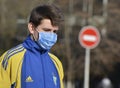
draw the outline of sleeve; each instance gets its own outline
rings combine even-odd
[[[3,68],[2,63],[4,59],[4,57],[6,53],[4,54],[0,57],[0,88],[10,88],[11,87],[9,75],[8,69],[6,70]]]
[[[64,73],[62,64],[60,60],[54,55],[50,53],[49,54],[53,61],[58,71],[60,79],[61,88],[64,88],[63,81],[64,77]]]

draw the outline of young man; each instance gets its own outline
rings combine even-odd
[[[55,44],[57,40],[57,36],[56,32],[59,30],[59,26],[62,20],[62,15],[58,7],[57,7],[53,5],[40,5],[32,10],[29,21],[28,26],[29,32],[30,34],[23,43],[5,52],[0,58],[0,88],[63,88],[63,70],[62,65],[58,58],[49,52],[49,51],[54,44]]]

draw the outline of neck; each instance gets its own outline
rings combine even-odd
[[[34,35],[31,34],[30,36],[33,41],[37,41],[34,36]]]

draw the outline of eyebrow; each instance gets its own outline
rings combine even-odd
[[[43,30],[44,30],[48,31],[53,29],[48,28],[43,28]]]

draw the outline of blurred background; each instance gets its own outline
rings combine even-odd
[[[58,35],[59,38],[57,44],[50,50],[57,56],[58,56],[63,64],[65,76],[64,77],[65,88],[83,88],[84,80],[84,72],[85,54],[85,50],[79,43],[78,38],[79,32],[81,28],[87,25],[91,25],[96,27],[99,31],[101,36],[101,40],[99,44],[96,48],[91,50],[90,65],[90,78],[89,85],[90,83],[90,88],[120,88],[120,37],[119,39],[120,33],[120,4],[120,0],[19,0],[21,1],[15,0],[0,0],[0,55],[1,55],[7,50],[22,42],[25,39],[28,34],[27,27],[27,20],[31,11],[33,7],[35,7],[40,4],[45,3],[53,3],[59,6],[64,14],[64,19],[65,19],[59,30]]]

